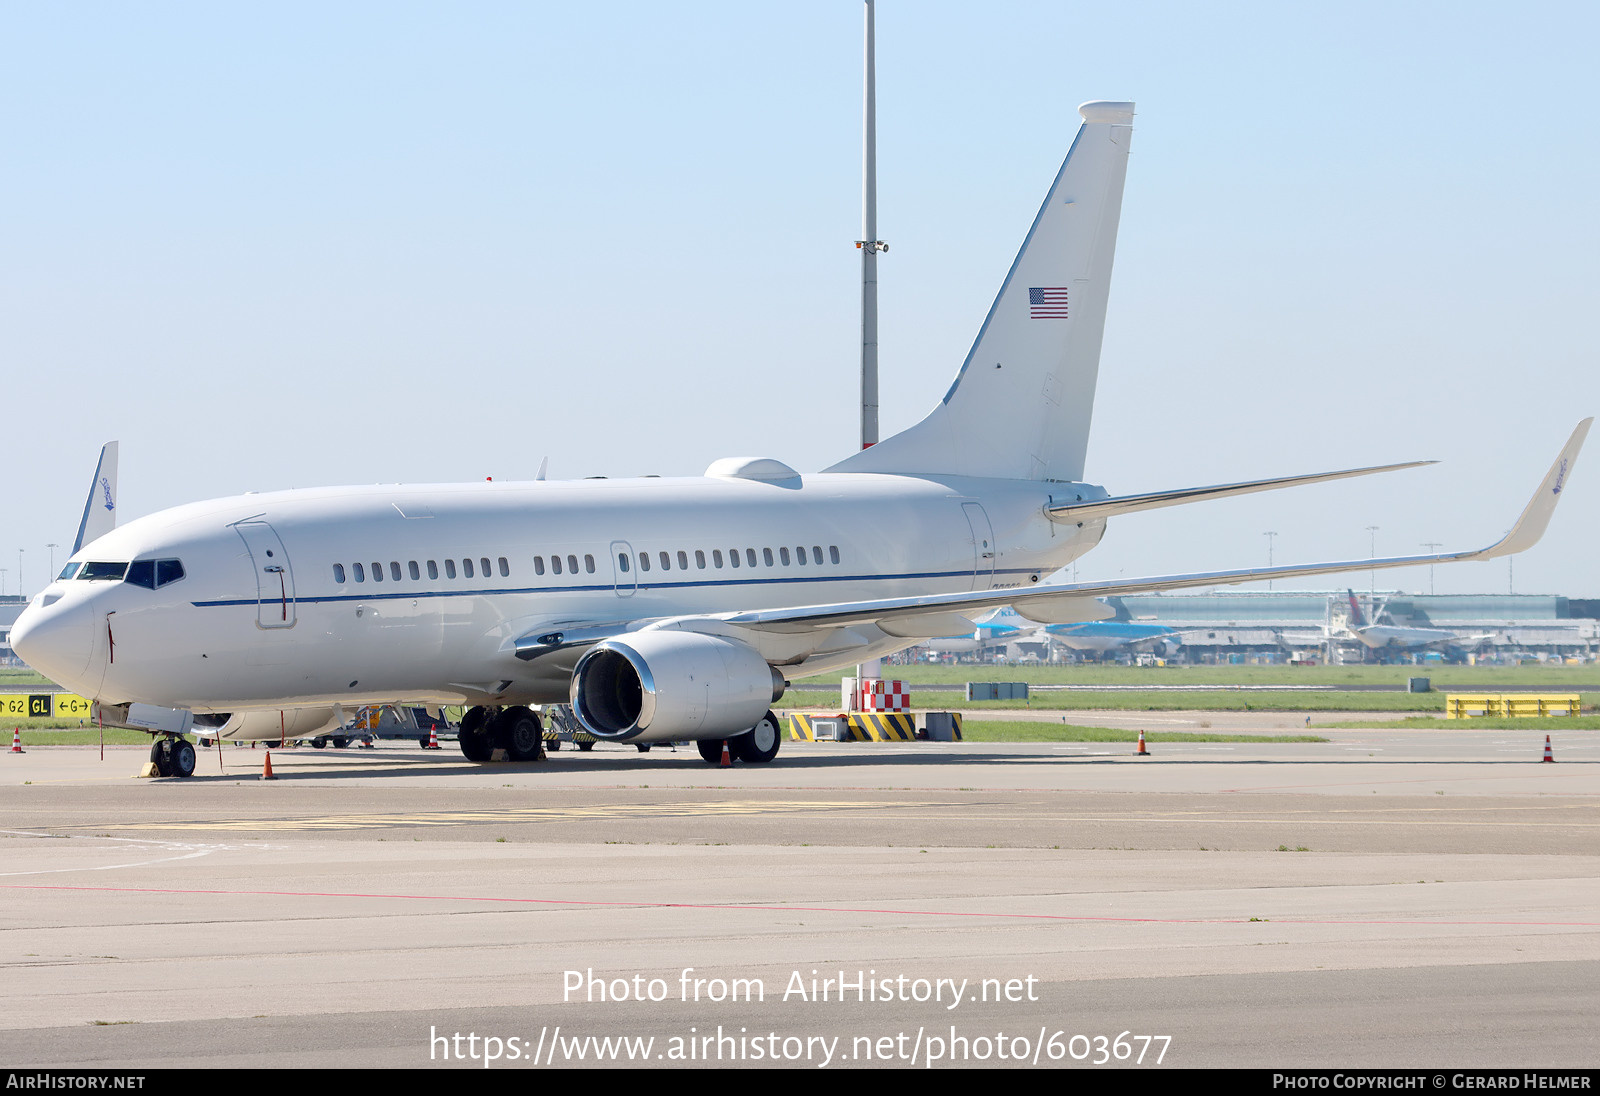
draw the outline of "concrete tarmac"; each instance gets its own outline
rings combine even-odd
[[[718,770],[687,749],[560,751],[544,764],[468,764],[452,750],[272,751],[277,781],[259,781],[261,750],[204,751],[194,779],[134,780],[144,750],[49,747],[0,758],[0,1063],[22,1067],[347,1066],[536,1068],[603,1065],[871,1065],[1595,1067],[1600,1052],[1600,732],[1557,733],[1555,765],[1542,765],[1540,732],[1331,730],[1323,744],[1153,744],[1149,759],[1122,745],[786,744],[773,765]],[[1204,720],[1223,730],[1232,713],[1133,713],[1132,718]]]

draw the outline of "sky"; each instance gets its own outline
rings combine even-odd
[[[0,482],[0,561],[6,591],[36,591],[71,543],[100,444],[121,440],[122,520],[205,497],[326,484],[532,478],[547,455],[550,477],[699,474],[718,456],[763,455],[816,471],[857,446],[862,4],[857,0],[752,3],[179,3],[43,5],[0,0],[0,372],[8,471]],[[877,10],[881,381],[885,436],[930,411],[958,369],[1090,99],[1133,99],[1138,107],[1086,474],[1115,495],[1426,458],[1436,467],[1119,518],[1078,569],[1082,580],[1256,565],[1288,563],[1479,547],[1507,530],[1577,421],[1600,410],[1594,311],[1600,296],[1599,5],[1554,3],[1104,4],[880,0]],[[1580,460],[1544,543],[1514,560],[1438,567],[1436,592],[1600,595],[1589,547],[1600,539],[1600,450]],[[1380,573],[1377,588],[1427,592],[1427,567]],[[1368,585],[1364,570],[1304,586]]]

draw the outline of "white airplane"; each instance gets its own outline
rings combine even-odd
[[[1373,623],[1368,623],[1352,590],[1347,590],[1347,612],[1343,627],[1335,627],[1335,634],[1343,633],[1373,651],[1379,651],[1386,648],[1405,649],[1420,647],[1444,647],[1471,646],[1494,637],[1491,633],[1463,635],[1447,629],[1377,623],[1384,611],[1382,601],[1373,607]]]
[[[736,758],[763,763],[779,750],[779,729],[770,709],[792,675],[835,671],[933,638],[974,629],[969,615],[1007,603],[1044,624],[1100,619],[1102,596],[1502,556],[1531,546],[1543,534],[1590,421],[1580,424],[1510,534],[1487,548],[1464,552],[1078,583],[1042,581],[1100,542],[1110,516],[1411,466],[1396,465],[1116,497],[1082,479],[1133,116],[1132,103],[1092,102],[1080,107],[1083,123],[960,371],[942,402],[921,422],[816,474],[802,475],[776,459],[723,458],[699,478],[346,487],[253,494],[187,505],[131,521],[82,547],[16,621],[13,647],[34,668],[161,735],[152,748],[164,772],[191,773],[195,755],[182,730],[222,714],[303,709],[307,722],[394,699],[470,706],[459,735],[468,759],[537,757],[540,724],[528,705],[567,700],[596,739],[639,744],[692,738],[711,761],[727,739]],[[171,711],[173,722],[131,717],[140,707]]]

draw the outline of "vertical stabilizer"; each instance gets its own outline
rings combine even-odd
[[[1074,481],[1082,479],[1131,134],[1132,102],[1090,102],[1079,108],[1083,123],[953,385],[940,405],[917,425],[833,466],[829,471],[946,474],[1013,479]]]
[[[116,525],[118,441],[112,441],[103,446],[99,461],[90,488],[72,552],[76,551],[114,529]]]

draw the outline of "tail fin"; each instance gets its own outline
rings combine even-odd
[[[1084,122],[1012,266],[965,362],[942,403],[918,424],[832,466],[828,471],[944,474],[1013,479],[1078,481],[1082,479],[1131,134],[1133,103],[1092,101],[1078,108]]]
[[[1347,596],[1350,608],[1351,624],[1352,627],[1363,627],[1366,623],[1356,598],[1352,590],[1347,588]]]
[[[112,440],[103,447],[89,491],[72,552],[76,553],[79,549],[115,528],[116,518],[118,442]]]

